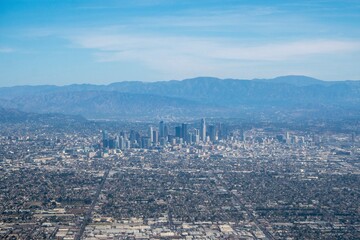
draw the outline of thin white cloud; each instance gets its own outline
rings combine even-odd
[[[7,47],[0,47],[0,53],[10,53],[15,51],[15,49]]]
[[[342,52],[356,51],[360,50],[360,42],[349,41],[329,40],[308,40],[306,41],[288,42],[282,43],[261,45],[249,47],[226,47],[217,49],[213,52],[213,56],[215,57],[227,59],[250,60],[258,60],[277,61],[286,60],[301,56],[309,56],[317,54],[330,54]]]
[[[146,59],[156,59],[158,55],[169,56],[179,56],[190,59],[197,58],[226,60],[275,61],[287,60],[295,57],[312,55],[317,54],[329,54],[343,52],[356,51],[360,51],[360,42],[356,41],[338,40],[312,40],[266,44],[246,45],[239,40],[239,41],[216,38],[210,39],[182,37],[162,37],[134,36],[115,34],[107,35],[84,35],[73,37],[70,39],[76,47],[91,49],[97,51],[98,60],[103,61],[131,60],[146,61]]]
[[[208,39],[200,38],[178,37],[140,36],[114,34],[93,34],[85,35],[81,35],[69,38],[74,47],[83,48],[93,50],[96,61],[103,62],[132,62],[137,64],[146,66],[146,68],[154,70],[167,77],[180,78],[202,75],[208,75],[226,77],[237,76],[241,75],[246,77],[248,69],[247,64],[251,68],[256,68],[256,66],[263,66],[262,71],[271,75],[272,69],[264,69],[267,66],[286,66],[288,61],[300,61],[300,66],[306,66],[307,61],[314,57],[323,58],[332,57],[343,54],[355,53],[360,51],[360,42],[344,40],[312,40],[266,44],[259,44],[247,45],[239,41],[217,38]],[[298,70],[294,67],[293,70],[289,69],[289,74],[295,70],[298,72],[307,72],[306,68]]]

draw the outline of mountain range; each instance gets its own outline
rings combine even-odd
[[[114,83],[107,85],[77,84],[64,86],[45,85],[37,86],[21,86],[0,88],[0,106],[7,109],[14,109],[25,112],[44,113],[57,113],[79,115],[93,119],[141,119],[192,117],[237,117],[255,113],[269,113],[273,114],[279,111],[292,113],[302,111],[302,115],[307,115],[311,112],[320,115],[328,114],[336,116],[342,114],[353,116],[360,116],[360,81],[324,81],[304,76],[284,76],[271,79],[255,79],[251,80],[229,79],[221,79],[210,77],[201,77],[190,79],[153,82],[128,81]]]

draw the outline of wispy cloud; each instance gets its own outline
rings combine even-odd
[[[260,66],[263,62],[263,66],[272,65],[284,66],[290,61],[301,60],[303,66],[314,57],[320,57],[325,59],[329,56],[333,57],[339,54],[344,54],[360,51],[360,42],[356,41],[342,40],[322,39],[295,41],[287,41],[272,43],[257,43],[251,44],[238,40],[221,38],[177,37],[166,36],[164,37],[143,35],[145,36],[115,34],[83,34],[76,36],[69,36],[68,39],[72,43],[72,47],[88,49],[91,50],[96,61],[101,62],[135,62],[154,70],[166,76],[179,76],[183,77],[200,75],[229,76],[239,75],[239,72],[245,72],[241,68],[252,63],[257,63],[252,66]],[[285,68],[282,72],[286,72]]]
[[[287,60],[295,57],[312,55],[317,54],[329,54],[343,52],[356,51],[360,50],[360,41],[336,40],[318,39],[312,40],[296,41],[260,44],[254,44],[244,43],[239,40],[219,38],[210,38],[172,37],[144,36],[137,36],[116,34],[100,35],[94,35],[87,35],[75,36],[68,38],[76,47],[90,49],[94,50],[99,61],[113,61],[129,59],[140,60],[153,59],[160,54],[170,56],[181,56],[190,58],[207,58],[223,60],[249,60],[276,61]]]
[[[0,53],[10,53],[15,51],[15,49],[14,48],[4,47],[0,47]]]

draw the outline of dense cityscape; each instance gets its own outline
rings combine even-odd
[[[3,123],[0,130],[0,213],[0,239],[7,239],[316,239],[356,239],[360,236],[359,169],[360,144],[358,136],[358,122],[351,122],[345,126],[330,127],[331,124],[309,125],[302,127],[285,128],[286,124],[250,123],[243,124],[240,120],[226,120],[202,119],[185,123],[168,122],[150,123],[131,123],[91,122],[84,124],[68,124],[50,125],[33,123]]]
[[[360,240],[360,0],[125,0],[74,0],[68,1],[0,0],[0,240],[255,240]]]

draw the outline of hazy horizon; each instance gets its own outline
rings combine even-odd
[[[221,80],[228,80],[247,81],[268,80],[272,80],[278,78],[294,77],[298,77],[303,78],[301,77],[327,82],[338,82],[349,81],[353,82],[360,81],[359,79],[340,79],[334,80],[320,79],[309,76],[301,75],[285,75],[283,76],[277,76],[273,78],[254,78],[250,79],[240,78],[223,78],[211,76],[199,76],[182,79],[178,79],[156,80],[149,81],[137,80],[125,80],[117,81],[106,83],[89,83],[85,82],[81,83],[76,83],[56,84],[32,84],[14,85],[4,86],[0,85],[0,88],[24,87],[30,86],[29,87],[47,86],[64,87],[74,85],[88,85],[103,86],[107,86],[115,83],[132,82],[152,83],[163,82],[178,81],[182,81],[196,79],[202,78],[200,79],[211,78]]]

